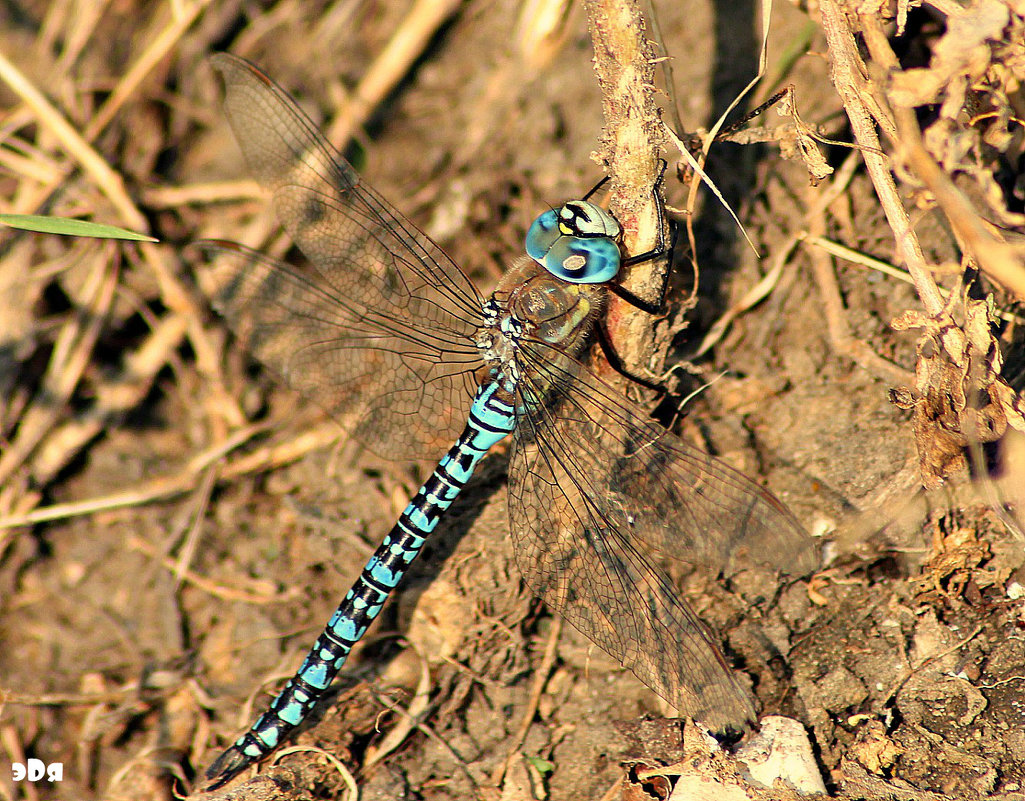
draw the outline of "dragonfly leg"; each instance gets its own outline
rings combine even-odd
[[[656,301],[652,302],[638,296],[617,283],[609,283],[609,290],[618,297],[636,308],[650,315],[660,315],[664,310],[672,268],[673,257],[678,240],[679,227],[666,216],[660,195],[656,194],[660,208],[659,241],[655,248],[644,253],[629,257],[621,262],[621,266],[630,266],[665,258],[668,262],[667,267],[663,272],[661,284]],[[667,246],[665,230],[668,226],[670,232]]]
[[[631,372],[623,363],[610,340],[604,325],[597,325],[596,330],[596,337],[603,354],[611,367],[618,373],[632,382],[663,395],[669,395],[669,389],[663,385]]]

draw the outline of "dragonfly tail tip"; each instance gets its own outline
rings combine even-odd
[[[222,753],[208,769],[204,775],[208,783],[203,791],[210,792],[218,789],[236,777],[251,764],[252,760],[243,754],[237,747],[233,746]]]

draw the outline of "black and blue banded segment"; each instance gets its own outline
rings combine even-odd
[[[478,388],[464,431],[412,499],[394,526],[371,557],[305,658],[303,664],[250,729],[216,760],[207,772],[207,778],[213,780],[212,789],[223,785],[251,764],[267,755],[304,720],[343,666],[353,646],[362,638],[444,514],[460,493],[487,451],[511,432],[515,425],[515,413],[499,383],[494,382]]]

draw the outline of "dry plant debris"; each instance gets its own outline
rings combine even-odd
[[[909,311],[891,323],[896,331],[921,328],[927,331],[917,346],[916,387],[895,389],[891,398],[898,407],[912,410],[923,484],[928,488],[935,488],[954,473],[967,468],[965,453],[970,446],[1000,441],[1009,425],[1025,433],[1025,400],[1015,392],[1001,375],[1002,355],[992,331],[994,327],[992,295],[985,300],[960,299],[965,315],[964,323],[957,324],[949,310],[931,317]]]

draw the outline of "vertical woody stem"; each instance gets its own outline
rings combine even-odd
[[[654,98],[654,67],[656,55],[645,34],[645,26],[637,0],[587,0],[585,4],[595,53],[594,64],[602,95],[605,129],[597,157],[607,165],[611,181],[611,209],[623,227],[625,251],[629,254],[645,253],[658,245],[659,234],[659,210],[653,193],[664,136]],[[612,297],[608,317],[608,329],[619,357],[633,369],[652,367],[653,343],[650,318],[617,299]],[[623,284],[633,293],[647,300],[655,297],[662,284],[664,261],[642,263],[624,277]]]

